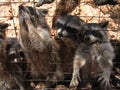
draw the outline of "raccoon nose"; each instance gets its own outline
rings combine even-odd
[[[61,36],[62,36],[62,32],[59,32],[58,35]]]
[[[89,36],[85,36],[84,39],[86,41],[90,41],[90,37]]]

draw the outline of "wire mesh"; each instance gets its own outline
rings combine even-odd
[[[86,22],[100,22],[103,20],[108,20],[109,22],[108,30],[109,34],[109,38],[111,39],[113,47],[115,48],[115,52],[116,56],[114,60],[114,65],[113,72],[114,76],[112,81],[114,82],[113,88],[119,90],[120,86],[120,11],[120,5],[110,5],[96,6],[93,2],[93,0],[80,0],[79,4],[71,14],[74,15],[78,16]],[[22,4],[28,6],[26,5],[38,8],[40,7],[36,7],[36,2],[37,4],[38,0],[0,0],[0,22],[3,23],[8,23],[9,25],[6,32],[7,38],[19,38],[20,26],[19,27],[18,10],[18,6]],[[26,58],[21,48],[18,48],[15,50],[16,54],[12,54],[12,56],[8,56],[9,60],[13,59],[13,63],[9,62],[8,61],[8,66],[10,63],[10,66],[14,66],[13,64],[21,66],[23,71],[22,76],[26,78],[27,77],[27,79],[24,79],[25,83],[25,87],[27,87],[27,89],[25,90],[32,90],[33,88],[37,88],[34,90],[43,90],[38,88],[43,87],[45,87],[44,84],[39,83],[39,82],[43,82],[46,80],[44,79],[38,79],[40,78],[35,79],[31,79],[31,77],[27,76],[30,73],[29,69],[25,68],[27,67],[26,64],[29,66],[31,62],[30,63],[26,62]],[[57,8],[57,3],[61,0],[55,0],[53,3],[49,4],[45,4],[39,8],[47,8],[49,11],[47,16],[46,17],[47,22],[49,25],[51,29],[51,35],[55,37],[56,31],[52,29],[52,20],[54,13],[56,6]],[[60,86],[64,89],[54,89],[57,90],[70,90],[66,87],[69,85],[71,78],[68,77],[66,80],[62,81],[61,82],[67,86]],[[7,40],[10,42],[15,41],[14,43],[10,43],[10,47],[11,46],[17,42],[19,42],[15,40]],[[65,75],[71,76],[72,72],[71,70],[71,73],[67,72],[64,72]],[[69,66],[72,67],[72,62],[68,62],[65,64],[68,66],[67,64],[71,64]],[[17,74],[17,71],[10,71],[12,72]],[[46,89],[48,90],[52,90],[55,88],[49,88],[51,89]],[[53,73],[55,72],[46,72],[50,74]],[[84,88],[81,90],[87,90],[89,89]],[[92,82],[92,80],[86,80],[84,81],[88,81]],[[88,82],[88,87],[91,87]],[[66,54],[61,53],[61,55],[65,55]],[[56,83],[56,86],[60,84],[58,83]],[[57,63],[53,63],[51,64],[55,64]],[[10,50],[7,51],[10,52]],[[17,90],[19,89],[14,89]],[[65,67],[64,65],[63,67]],[[117,81],[116,79],[117,77]],[[33,83],[34,82],[36,83]]]

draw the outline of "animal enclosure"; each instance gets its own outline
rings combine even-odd
[[[53,28],[52,27],[52,20],[55,13],[55,10],[60,0],[53,0],[55,1],[49,4],[43,4],[42,6],[38,7],[36,5],[39,0],[0,0],[0,23],[8,23],[8,27],[6,30],[6,40],[10,47],[8,47],[6,56],[7,56],[8,60],[9,61],[7,65],[11,68],[12,68],[11,73],[14,73],[20,70],[20,75],[25,78],[23,78],[24,86],[26,89],[27,90],[34,90],[32,89],[38,90],[42,90],[42,88],[46,87],[44,83],[46,80],[43,75],[43,79],[37,78],[34,79],[29,76],[30,70],[31,69],[27,68],[33,62],[29,62],[29,63],[25,60],[30,59],[24,55],[24,52],[18,44],[19,34],[20,34],[19,15],[19,6],[22,5],[27,6],[31,6],[38,9],[48,9],[48,13],[45,17],[46,21],[50,28],[50,32],[53,39],[56,34],[56,30]],[[107,26],[107,30],[109,37],[109,38],[115,51],[115,57],[113,60],[113,68],[112,73],[110,79],[112,85],[112,89],[115,90],[119,90],[120,88],[120,4],[114,5],[107,4],[105,5],[96,5],[94,2],[94,0],[79,0],[79,3],[75,8],[70,14],[70,15],[74,15],[80,17],[84,22],[89,23],[98,23],[105,20],[109,21],[108,28]],[[71,79],[72,71],[62,73],[71,77],[67,77],[65,80],[61,80],[58,84],[57,82],[53,87],[55,88],[48,88],[48,90],[74,90],[69,88],[69,84]],[[87,82],[83,86],[82,90],[91,90],[92,87],[88,80],[85,81]],[[72,68],[72,65],[68,65],[68,64],[72,64],[74,62],[66,62],[68,61],[67,59],[65,64],[64,62],[62,67],[66,67],[67,68],[65,69]],[[66,50],[65,53],[61,53],[60,55],[63,56],[61,55],[65,56],[67,52]],[[17,65],[20,67],[14,70],[13,70]],[[49,64],[57,64],[50,61]],[[55,72],[48,72],[50,75]],[[66,47],[63,46],[63,52]],[[1,80],[0,82],[0,88],[1,86]],[[73,89],[76,90],[80,90],[78,89]],[[34,54],[35,55],[37,52],[34,53]],[[11,64],[12,65],[14,66],[11,67]],[[32,57],[31,55],[32,59],[34,56]],[[40,58],[39,55],[38,58]],[[17,90],[19,90],[18,87]],[[22,90],[24,89],[19,89]],[[8,57],[7,55],[8,53]],[[0,66],[1,68],[1,64]]]

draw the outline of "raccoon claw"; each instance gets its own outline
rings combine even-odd
[[[70,83],[70,88],[75,88],[79,85],[79,81],[81,81],[80,77],[79,76],[78,74],[76,77],[72,78],[71,82]]]
[[[106,87],[110,87],[110,84],[109,77],[103,73],[101,74],[100,74],[98,79],[98,83],[100,83],[100,87],[101,86],[104,87],[102,86]]]

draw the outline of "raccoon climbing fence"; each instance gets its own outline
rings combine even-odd
[[[55,40],[56,34],[56,29],[52,27],[53,19],[56,13],[57,18],[61,15],[57,14],[59,13],[60,6],[64,6],[60,13],[65,13],[76,16],[83,20],[86,23],[99,23],[105,20],[109,22],[107,29],[108,35],[115,52],[115,57],[113,60],[113,67],[112,72],[110,78],[110,85],[113,90],[119,90],[120,86],[120,11],[120,7],[119,0],[110,0],[112,1],[103,0],[102,5],[99,1],[93,0],[56,0],[49,0],[45,3],[46,0],[0,0],[0,45],[0,72],[1,72],[0,77],[0,90],[8,90],[6,89],[15,90],[13,89],[22,90],[41,90],[45,88],[48,90],[73,90],[69,86],[72,77],[73,69],[73,58],[75,54],[76,46],[72,42],[57,40]],[[78,87],[73,89],[75,90],[86,89],[86,90],[91,89],[99,89],[99,84],[98,86],[95,79],[91,78],[91,75],[79,75],[85,79],[80,80],[85,82],[79,83]],[[41,28],[45,30],[50,30],[50,37],[48,32],[42,33],[42,37],[46,39],[36,38],[38,34],[34,34],[34,29],[37,30],[37,24]],[[3,29],[4,23],[8,23],[8,27],[6,29],[6,25]],[[65,25],[59,27],[65,27],[69,21],[65,21]],[[89,70],[84,69],[80,71],[81,74],[84,70],[88,72]],[[73,11],[69,10],[71,5],[73,7]],[[37,41],[39,44],[39,46],[33,44]],[[20,39],[19,41],[22,32],[22,41],[22,45]],[[1,31],[5,29],[6,35]],[[74,25],[79,25],[76,21]],[[33,34],[28,34],[31,30]],[[47,33],[47,38],[43,35]],[[32,25],[35,28],[30,29]],[[95,72],[91,72],[93,76]],[[40,20],[43,23],[39,23]],[[41,32],[45,32],[42,29]],[[43,44],[41,42],[45,41]],[[38,47],[41,45],[40,49]],[[36,4],[39,2],[39,5]],[[57,7],[58,13],[56,10]],[[5,36],[5,38],[1,37]],[[102,89],[100,90],[104,90],[104,88]],[[62,66],[62,71],[61,69]]]

